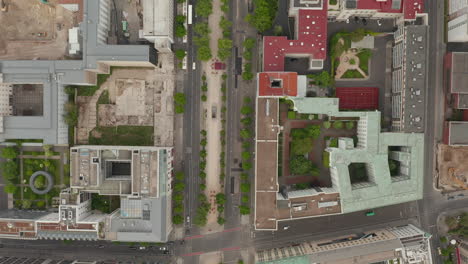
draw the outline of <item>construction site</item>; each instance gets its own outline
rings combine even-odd
[[[439,144],[437,147],[437,161],[438,183],[438,187],[444,191],[450,192],[455,191],[468,190],[468,147],[455,147],[443,144]]]
[[[113,145],[113,142],[126,145],[139,145],[172,146],[174,125],[173,120],[174,113],[173,108],[174,77],[170,68],[170,63],[166,63],[163,68],[114,68],[105,82],[101,84],[91,96],[78,96],[77,101],[79,112],[77,136],[77,144],[95,144],[99,143]],[[165,54],[159,58],[161,62],[169,60],[172,54]],[[110,133],[118,133],[114,138]]]
[[[73,12],[60,5],[58,0],[0,0],[0,36],[0,60],[50,60],[73,59],[76,57],[69,56],[68,47],[68,39],[69,29],[77,26],[80,21],[79,12]]]

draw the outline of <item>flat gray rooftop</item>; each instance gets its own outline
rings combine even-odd
[[[452,93],[468,93],[468,52],[452,52],[452,61],[451,84],[451,89]]]
[[[468,122],[450,122],[449,125],[449,144],[452,145],[468,145],[468,132],[467,134],[468,128]]]
[[[406,87],[404,103],[404,132],[412,132],[419,133],[424,132],[425,122],[425,105],[426,91],[427,69],[427,34],[428,26],[407,26],[406,51],[406,72],[405,79]]]

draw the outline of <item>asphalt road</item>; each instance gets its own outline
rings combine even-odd
[[[97,242],[91,241],[75,241],[70,244],[66,244],[61,241],[47,240],[28,241],[18,240],[2,239],[0,242],[3,246],[0,250],[0,256],[9,256],[39,258],[62,259],[97,260],[118,261],[130,261],[140,263],[146,261],[159,261],[163,263],[171,263],[172,256],[163,255],[158,247],[148,248],[144,250],[132,249],[127,245],[123,244],[119,245],[101,241]]]

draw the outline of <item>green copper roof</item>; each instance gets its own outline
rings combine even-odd
[[[330,152],[330,170],[334,187],[339,190],[341,199],[343,213],[347,213],[396,204],[421,199],[423,188],[423,166],[424,134],[420,133],[381,132],[380,126],[381,115],[379,111],[368,112],[346,111],[338,111],[338,98],[292,98],[296,109],[299,113],[316,114],[324,114],[335,117],[359,117],[358,130],[358,143],[356,147],[346,144],[346,140],[342,138],[338,148],[327,148],[326,151]],[[393,146],[401,147],[405,149],[396,153],[403,162],[402,163],[408,173],[405,177],[391,177],[388,159],[388,149]],[[370,181],[363,184],[351,184],[348,165],[352,163],[366,163],[367,169]]]

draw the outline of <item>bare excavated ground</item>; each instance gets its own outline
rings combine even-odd
[[[439,187],[447,191],[468,190],[468,147],[453,147],[442,144],[438,144],[437,163],[437,169],[439,173]]]
[[[0,60],[30,60],[34,59],[47,60],[63,59],[67,55],[68,37],[68,29],[73,27],[76,23],[77,19],[75,14],[56,4],[58,0],[50,0],[48,4],[44,4],[37,0],[5,0],[8,7],[6,12],[0,12]]]

